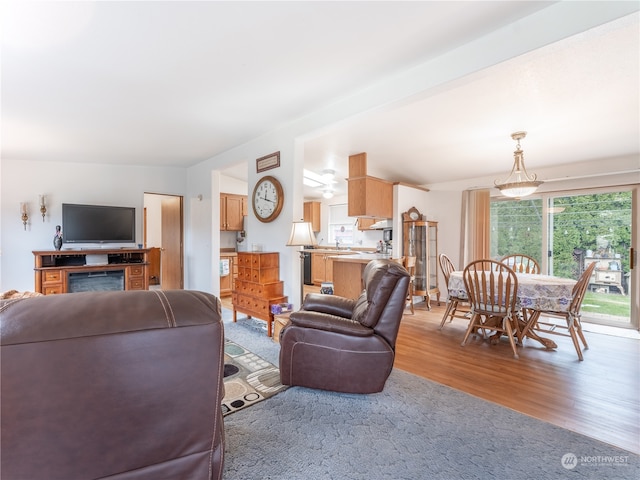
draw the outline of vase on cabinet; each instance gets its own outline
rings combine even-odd
[[[62,226],[58,225],[56,227],[56,233],[53,239],[53,244],[55,249],[60,251],[63,243],[61,228],[61,227]]]

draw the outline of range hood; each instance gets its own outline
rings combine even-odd
[[[384,220],[381,220],[371,225],[371,226],[368,228],[377,230],[387,228],[392,228],[392,221],[387,219]]]

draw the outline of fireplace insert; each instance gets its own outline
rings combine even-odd
[[[124,270],[107,270],[105,271],[77,272],[68,274],[68,292],[104,291],[105,290],[117,291],[124,290],[124,279],[125,277]]]

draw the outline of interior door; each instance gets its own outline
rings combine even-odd
[[[166,196],[162,198],[161,207],[161,220],[162,224],[161,233],[162,242],[161,279],[161,285],[163,290],[176,289],[182,289],[184,285],[183,280],[183,252],[182,241],[183,235],[182,212],[182,206],[183,199],[179,196]]]

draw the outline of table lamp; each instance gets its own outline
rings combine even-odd
[[[302,247],[307,246],[317,246],[317,241],[312,228],[312,224],[310,222],[298,221],[294,221],[293,223],[290,237],[286,245],[289,246],[298,246]],[[304,290],[304,286],[303,282],[304,278],[304,253],[301,248],[299,253],[300,257],[300,305],[302,305]]]

